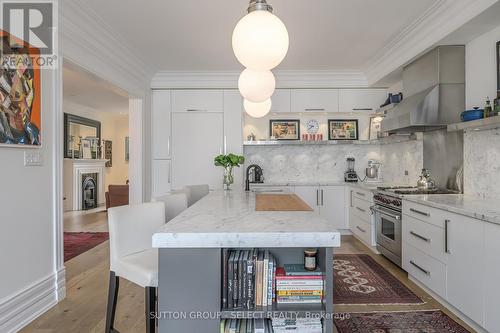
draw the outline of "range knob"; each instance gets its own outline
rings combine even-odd
[[[393,200],[392,203],[394,205],[398,207],[402,205],[401,201],[397,200]]]

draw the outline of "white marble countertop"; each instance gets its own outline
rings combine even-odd
[[[404,196],[404,200],[425,205],[458,214],[482,220],[491,223],[500,224],[500,207],[498,201],[487,200],[471,196],[459,194],[446,194],[442,195],[436,194],[430,195],[418,195]]]
[[[183,212],[165,225],[153,235],[153,248],[182,248],[267,247],[340,247],[340,233],[315,212],[259,212],[255,210],[255,202],[256,194],[252,192],[234,191],[217,191],[211,193]]]

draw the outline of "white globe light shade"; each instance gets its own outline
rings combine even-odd
[[[260,103],[254,103],[249,101],[245,99],[244,102],[244,108],[247,113],[251,116],[255,118],[261,118],[268,114],[270,111],[272,104],[271,100],[270,98],[265,101]]]
[[[238,83],[239,90],[242,96],[247,100],[251,102],[257,103],[262,102],[270,98],[273,94],[275,90],[276,84],[275,77],[271,71],[256,71],[249,69],[245,69],[241,74],[239,78]]]
[[[289,36],[285,24],[276,16],[268,11],[258,10],[250,13],[242,18],[237,24],[233,32],[232,41],[233,50],[239,62],[247,68],[255,70],[271,70],[280,64],[285,57],[287,53],[289,45]]]

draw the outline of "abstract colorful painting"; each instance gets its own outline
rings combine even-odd
[[[30,48],[30,53],[24,53],[28,48],[17,48],[11,47],[12,41],[10,34],[0,30],[0,53],[1,57],[0,70],[0,145],[5,146],[25,145],[30,146],[41,146],[41,104],[40,69],[33,61],[31,55],[36,55],[36,49]],[[16,44],[26,45],[26,43],[18,40]]]

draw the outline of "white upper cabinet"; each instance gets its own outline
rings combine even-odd
[[[272,113],[284,113],[291,112],[291,90],[289,89],[276,89],[272,97],[271,96],[272,101],[272,105],[271,110]]]
[[[384,103],[388,96],[386,89],[340,89],[339,106],[339,111],[344,113],[351,112],[361,112],[370,113],[375,111]]]
[[[170,159],[171,153],[171,90],[152,90],[152,153],[153,159]]]
[[[339,89],[293,89],[291,92],[291,112],[338,112],[339,108]]]
[[[224,108],[223,95],[223,90],[172,90],[172,112],[223,112]]]

